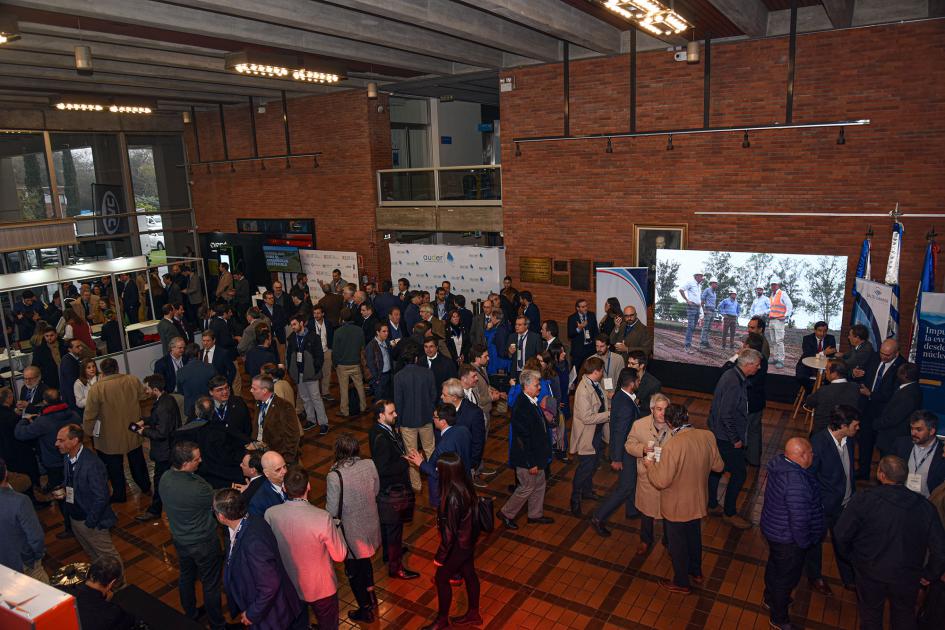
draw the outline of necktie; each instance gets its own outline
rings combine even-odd
[[[518,366],[520,370],[524,368],[524,353],[525,335],[520,335],[517,349],[519,358],[518,361]]]
[[[210,363],[209,354],[209,350],[205,350],[204,352],[203,361],[205,363]]]
[[[876,388],[881,382],[886,369],[886,363],[881,363],[877,371],[876,377],[873,384],[873,390],[877,389]]]
[[[595,391],[599,400],[599,412],[603,412],[606,408],[605,399],[602,391],[598,383],[592,381]]]
[[[822,351],[823,349],[823,341],[822,339],[818,339],[818,353]]]

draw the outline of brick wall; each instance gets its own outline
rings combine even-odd
[[[509,274],[518,279],[519,256],[549,256],[633,264],[633,224],[688,224],[688,249],[849,255],[848,283],[852,283],[858,250],[868,223],[874,225],[873,275],[881,273],[888,257],[890,220],[882,218],[698,217],[694,211],[889,212],[898,200],[904,213],[942,212],[945,195],[945,115],[945,20],[803,35],[798,38],[794,109],[794,122],[871,118],[871,126],[847,128],[845,146],[836,145],[837,129],[760,132],[751,135],[751,149],[743,149],[741,133],[674,137],[675,151],[666,151],[666,137],[614,140],[614,154],[605,153],[605,140],[521,145],[521,157],[514,157],[513,137],[562,133],[562,68],[560,64],[515,69],[501,74],[514,77],[515,90],[501,95],[505,238]],[[783,122],[788,58],[787,37],[714,46],[712,51],[711,120],[712,126]],[[702,126],[703,65],[677,64],[665,50],[638,55],[638,131]],[[571,130],[575,135],[624,131],[629,127],[629,57],[625,55],[571,63]],[[906,235],[901,267],[903,339],[908,339],[914,297],[927,232],[935,220],[905,219]],[[557,286],[516,282],[517,288],[532,290],[544,316],[564,320],[577,297],[594,297]],[[851,306],[848,296],[844,314],[848,318]]]
[[[288,115],[292,153],[322,151],[317,170],[310,158],[293,159],[289,169],[282,160],[266,161],[264,171],[260,162],[235,163],[235,173],[226,164],[214,165],[208,175],[206,167],[196,167],[192,174],[192,194],[198,227],[201,232],[236,232],[236,218],[255,217],[313,217],[316,222],[317,245],[320,249],[355,251],[363,258],[362,273],[377,277],[378,269],[389,269],[389,263],[381,264],[375,220],[376,198],[375,169],[391,167],[390,133],[386,97],[369,101],[362,89],[288,100]],[[260,155],[285,154],[285,144],[281,102],[269,102],[266,113],[256,115],[256,137]],[[245,106],[224,109],[229,158],[250,157],[253,153],[249,109]],[[219,115],[216,111],[197,114],[200,154],[203,160],[224,159],[224,154]],[[190,159],[195,160],[192,126],[185,133]]]

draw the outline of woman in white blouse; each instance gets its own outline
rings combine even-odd
[[[77,407],[81,409],[85,408],[88,393],[93,384],[98,381],[99,372],[98,367],[95,361],[91,359],[87,359],[82,363],[79,378],[75,381],[74,388],[74,393]]]

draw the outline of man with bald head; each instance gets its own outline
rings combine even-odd
[[[286,499],[283,483],[287,470],[287,465],[282,455],[275,451],[269,450],[262,455],[261,462],[266,480],[253,496],[248,505],[248,512],[262,518],[269,507],[285,503]]]
[[[771,459],[767,466],[767,479],[760,528],[769,545],[769,555],[764,576],[765,584],[764,600],[770,611],[770,624],[772,628],[791,628],[788,612],[792,592],[799,582],[808,550],[818,544],[825,532],[824,515],[818,480],[810,470],[814,455],[811,444],[806,438],[796,437],[788,440],[784,453]]]
[[[865,370],[854,370],[854,377],[862,375],[860,394],[866,399],[865,410],[858,439],[859,447],[857,479],[869,479],[874,446],[876,441],[876,431],[873,426],[874,422],[882,417],[886,405],[898,388],[896,374],[899,367],[905,360],[899,353],[899,343],[894,339],[887,339],[881,343],[878,354],[873,355],[866,365]]]
[[[613,350],[622,355],[626,361],[632,351],[641,351],[648,357],[652,355],[652,337],[648,328],[639,320],[636,308],[632,306],[626,306],[623,310],[623,316],[616,318],[614,330],[611,334],[610,342]]]

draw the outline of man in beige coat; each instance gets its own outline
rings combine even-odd
[[[128,426],[141,420],[140,401],[148,400],[150,395],[140,380],[133,376],[118,373],[118,362],[112,358],[105,358],[101,364],[102,377],[89,389],[83,419],[85,434],[92,436],[94,447],[105,465],[112,486],[111,503],[121,503],[126,501],[126,489],[123,464],[123,457],[127,456],[130,471],[133,479],[143,494],[150,493],[151,484],[142,448],[143,440],[139,434],[130,430]]]
[[[702,548],[701,539],[701,519],[707,515],[708,489],[707,483],[710,471],[721,472],[725,467],[711,431],[693,428],[689,421],[687,408],[682,405],[672,404],[665,410],[665,420],[672,430],[673,438],[662,448],[659,462],[644,458],[644,463],[650,483],[660,491],[660,507],[669,541],[669,549],[674,571],[674,580],[660,580],[660,586],[672,592],[686,594],[691,593],[690,582],[700,585],[703,581],[701,565]]]
[[[233,288],[233,280],[232,275],[229,269],[229,264],[224,262],[219,265],[220,271],[218,277],[215,295],[218,300],[224,298],[228,289]]]
[[[578,464],[574,475],[570,502],[571,512],[576,516],[581,516],[581,500],[601,498],[593,491],[593,477],[598,461],[598,449],[602,449],[602,426],[610,421],[609,398],[604,392],[600,382],[603,376],[604,364],[600,357],[592,356],[583,363],[584,374],[576,386],[571,438],[569,452],[577,456]]]
[[[637,549],[637,555],[647,554],[655,541],[655,521],[662,518],[660,507],[660,492],[650,483],[644,462],[645,458],[654,458],[657,446],[662,449],[672,437],[669,426],[665,421],[665,412],[670,403],[669,399],[661,393],[656,393],[649,400],[650,415],[639,419],[632,424],[631,430],[625,443],[625,451],[637,459],[637,478],[635,504],[641,514],[640,535],[641,540]],[[663,544],[668,543],[664,525]]]
[[[83,286],[80,297],[72,302],[72,308],[77,315],[82,319],[90,323],[90,325],[104,323],[104,315],[100,297],[91,293],[89,288]]]

